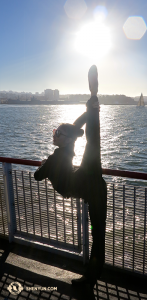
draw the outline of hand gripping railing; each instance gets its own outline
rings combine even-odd
[[[31,171],[27,178],[24,171],[16,171],[12,170],[11,164],[18,164],[32,166],[40,166],[42,162],[28,160],[0,157],[0,162],[2,162],[3,170],[0,170],[0,228],[3,228],[3,234],[0,230],[1,235],[7,235],[8,230],[9,241],[13,240],[17,233],[21,237],[33,237],[34,240],[46,243],[48,238],[50,241],[50,245],[71,251],[77,251],[76,254],[81,252],[81,236],[83,247],[82,258],[85,263],[89,256],[89,246],[92,242],[90,231],[90,221],[88,221],[88,206],[83,202],[71,199],[70,205],[52,190],[47,180],[44,181],[44,187],[42,183],[33,181],[33,177]],[[134,271],[146,275],[147,273],[147,234],[146,230],[147,224],[147,187],[143,188],[136,186],[128,186],[111,183],[107,183],[107,191],[108,195],[107,208],[107,217],[106,236],[105,243],[106,247],[105,254],[105,263]],[[105,175],[117,176],[143,180],[147,180],[147,174],[145,173],[106,169],[102,169],[102,173]],[[81,211],[82,213],[82,231],[81,228]],[[7,213],[8,229],[7,228],[6,215]],[[69,233],[68,227],[69,225],[71,234]],[[69,224],[67,226],[67,220],[69,220]],[[3,208],[6,204],[6,210]]]

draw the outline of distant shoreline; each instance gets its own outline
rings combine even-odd
[[[0,104],[19,105],[66,105],[71,105],[86,104],[90,97],[90,95],[69,95],[69,97],[68,98],[64,97],[54,100],[49,98],[50,99],[43,99],[41,100],[34,97],[30,99],[28,99],[26,98],[22,99],[0,98]],[[100,105],[134,105],[136,106],[138,102],[138,100],[136,97],[136,102],[133,98],[123,95],[98,95]]]
[[[50,103],[27,103],[23,102],[25,103],[0,103],[0,105],[21,105],[19,106],[24,105],[30,106],[41,105],[79,105],[83,104],[86,105],[86,102],[66,102]],[[121,105],[126,106],[137,106],[137,101],[136,104],[129,104],[131,103],[127,104],[126,103],[124,104],[118,104],[120,103],[114,104],[106,104],[100,103],[100,105],[112,105],[117,106]],[[147,105],[146,102],[145,105]]]
[[[86,104],[86,103],[90,98],[90,94],[78,94],[72,95],[72,94],[67,97],[64,96],[66,95],[60,95],[59,99],[46,98],[40,99],[34,96],[31,98],[16,98],[6,97],[8,98],[2,97],[0,99],[0,104],[19,105],[29,105],[27,106],[34,105],[71,105]],[[99,104],[102,105],[137,105],[139,99],[138,95],[134,98],[123,95],[104,95],[98,94]],[[147,106],[147,96],[144,96],[144,101]]]

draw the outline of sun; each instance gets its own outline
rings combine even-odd
[[[97,22],[95,21],[84,25],[76,35],[75,46],[76,51],[90,58],[98,59],[101,58],[108,53],[111,47],[111,37],[109,28],[104,25],[103,22]]]

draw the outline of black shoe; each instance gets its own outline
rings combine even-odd
[[[81,278],[75,279],[72,280],[72,285],[76,286],[80,286],[83,285],[88,284],[92,287],[94,287],[94,286],[96,282],[91,281],[91,280],[83,275]]]
[[[72,281],[72,285],[82,285],[88,283],[88,279],[84,276],[80,277],[82,278],[74,279]]]

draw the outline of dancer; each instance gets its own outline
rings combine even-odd
[[[91,96],[86,105],[88,110],[75,121],[73,125],[69,124],[61,124],[53,133],[53,139],[54,145],[58,146],[59,148],[55,150],[35,173],[34,176],[36,180],[42,180],[47,177],[52,182],[54,189],[64,197],[76,197],[84,199],[89,205],[89,211],[91,222],[93,242],[90,259],[85,269],[84,275],[79,279],[72,280],[72,284],[75,285],[90,284],[92,288],[101,275],[105,257],[105,228],[107,199],[107,191],[106,184],[102,176],[100,153],[100,138],[99,115],[99,107],[97,95],[98,89],[98,75],[96,66],[92,66],[89,71],[88,75],[89,83],[89,87],[91,92]],[[72,161],[74,154],[74,143],[78,137],[82,136],[84,131],[80,128],[86,123],[86,136],[87,142],[81,165],[77,171],[73,171]]]

